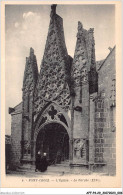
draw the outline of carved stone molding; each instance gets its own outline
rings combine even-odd
[[[56,106],[52,105],[47,108],[49,109],[46,109],[41,118],[37,128],[38,128],[43,124],[48,122],[52,122],[55,121],[64,123],[64,126],[65,124],[68,128],[68,123],[65,117],[61,111],[59,110],[58,109]]]
[[[74,157],[78,159],[82,159],[85,158],[86,154],[86,141],[81,138],[76,138],[78,139],[74,139],[73,147],[74,149]]]

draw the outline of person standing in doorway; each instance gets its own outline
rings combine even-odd
[[[36,164],[35,162],[36,167],[35,172],[39,171],[40,170],[41,158],[41,152],[39,150],[36,157]]]
[[[48,166],[48,162],[46,157],[46,153],[44,153],[42,159],[41,157],[40,170],[42,172],[46,171]]]

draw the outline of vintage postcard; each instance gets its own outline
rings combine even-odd
[[[25,188],[29,187],[34,188],[64,187],[75,188],[121,188],[121,93],[121,1],[76,1],[71,2],[63,1],[46,2],[38,1],[1,1],[1,19],[2,23],[1,38],[1,85],[1,111],[2,115],[1,134],[1,187],[8,188]]]

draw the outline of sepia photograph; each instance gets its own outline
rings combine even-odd
[[[10,180],[16,178],[20,179],[22,187],[25,178],[29,178],[25,182],[29,183],[32,178],[52,178],[50,181],[56,181],[54,178],[58,177],[60,186],[62,182],[67,182],[67,178],[71,178],[68,183],[73,182],[75,187],[74,177],[80,177],[79,183],[84,181],[85,178],[89,178],[88,183],[94,178],[99,179],[97,186],[102,182],[99,178],[111,178],[116,179],[117,173],[117,130],[120,132],[121,128],[117,129],[116,117],[117,104],[116,97],[116,91],[117,75],[116,77],[117,51],[118,47],[116,37],[116,3],[103,4],[99,3],[74,4],[52,3],[44,4],[38,3],[12,3],[9,2],[4,4],[5,23],[5,92],[5,132],[4,136],[5,144],[5,159],[4,163],[5,173],[5,178]],[[15,185],[19,187],[19,183]],[[45,181],[45,185],[48,185]]]

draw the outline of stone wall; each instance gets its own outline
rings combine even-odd
[[[14,110],[16,110],[12,113],[11,114],[12,118],[11,121],[12,119],[11,126],[11,167],[10,167],[11,169],[20,164],[21,152],[21,142],[22,126],[22,105],[21,103],[15,107]]]
[[[97,98],[95,101],[95,163],[103,163],[103,159],[104,147],[104,137],[103,133],[105,127],[106,129],[106,113],[104,113],[104,100],[100,98]]]
[[[95,162],[98,163],[102,163],[106,164],[105,167],[105,171],[109,174],[115,174],[116,160],[116,139],[115,118],[115,69],[115,47],[109,54],[103,63],[98,70],[98,96],[95,100]]]

